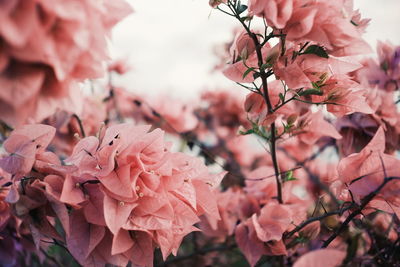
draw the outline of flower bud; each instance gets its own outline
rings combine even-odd
[[[291,114],[287,119],[287,124],[289,125],[293,125],[296,121],[298,117],[298,115],[296,114]]]

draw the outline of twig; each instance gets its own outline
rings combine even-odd
[[[364,197],[360,206],[350,214],[337,230],[323,243],[322,248],[325,248],[340,234],[347,226],[356,216],[362,213],[362,211],[368,204],[382,189],[387,183],[393,180],[395,180],[400,179],[400,177],[387,177],[379,187],[365,197]]]
[[[308,159],[305,160],[301,162],[298,162],[289,152],[284,149],[279,149],[282,151],[290,158],[295,161],[298,165],[302,166],[308,175],[310,180],[314,184],[323,191],[327,193],[334,203],[335,203],[336,207],[340,206],[340,203],[336,197],[333,193],[325,184],[321,182],[319,178],[313,173],[311,171],[306,165],[305,167],[305,162],[306,162],[318,156],[323,150],[329,146],[329,145],[325,146],[324,146]]]
[[[80,129],[81,135],[83,138],[86,137],[85,131],[81,120],[77,114],[73,114],[72,117],[75,118],[78,123]]]
[[[325,218],[336,215],[340,215],[344,213],[346,211],[354,207],[353,205],[349,205],[348,207],[344,208],[334,211],[328,212],[322,215],[310,218],[305,221],[297,226],[296,227],[296,228],[284,235],[284,238],[289,238],[309,224],[316,221],[319,221]]]
[[[273,73],[271,72],[266,73],[263,67],[263,63],[262,46],[259,41],[256,34],[252,32],[248,26],[244,22],[233,6],[229,0],[228,6],[231,10],[233,14],[238,20],[242,25],[255,44],[255,49],[258,61],[259,72],[262,83],[262,87],[263,97],[268,109],[268,114],[272,114],[274,111],[269,96],[267,78]],[[271,136],[269,141],[270,145],[270,152],[274,170],[277,187],[277,199],[279,203],[283,203],[282,192],[282,180],[280,174],[277,157],[276,150],[276,130],[275,121],[271,125]],[[267,36],[272,39],[272,36]]]

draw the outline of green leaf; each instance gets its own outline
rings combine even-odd
[[[270,63],[264,63],[261,67],[261,69],[265,70],[265,69],[273,67],[272,66],[272,64]]]
[[[290,181],[294,181],[298,179],[294,177],[293,174],[293,170],[289,170],[291,171],[287,171],[285,177],[285,182]]]
[[[246,131],[240,131],[239,133],[242,135],[247,135],[255,133],[254,129],[250,129]]]
[[[244,79],[250,72],[254,71],[255,68],[251,67],[247,69],[244,73],[242,77]]]
[[[312,54],[316,55],[320,57],[327,58],[329,58],[329,56],[323,47],[316,45],[311,45],[306,48],[306,50],[301,54]]]
[[[315,89],[319,90],[320,88],[320,86],[318,82],[311,82],[311,83],[313,87],[313,89]]]
[[[238,15],[239,15],[245,11],[246,11],[248,7],[246,6],[248,5],[239,5],[237,9],[237,11]]]
[[[295,243],[306,243],[310,240],[305,237],[299,236],[301,237],[296,237],[295,239]]]
[[[279,93],[279,97],[282,102],[284,102],[285,98],[282,93]]]
[[[322,96],[323,94],[323,92],[319,89],[313,88],[311,89],[307,89],[309,90],[302,91],[297,94],[300,96],[316,95]]]

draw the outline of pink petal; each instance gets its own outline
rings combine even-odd
[[[325,248],[327,249],[322,249],[314,251],[309,252],[302,256],[294,263],[293,267],[322,267],[320,266],[329,267],[335,267],[340,266],[346,255],[347,254],[343,251],[333,249]]]
[[[120,228],[125,224],[129,217],[134,207],[138,205],[137,203],[132,203],[119,201],[109,197],[106,194],[104,197],[104,215],[106,223],[112,233],[117,233]]]
[[[114,236],[112,243],[112,247],[111,254],[113,255],[122,253],[126,251],[132,247],[134,243],[130,236],[129,231],[122,229],[120,229]]]

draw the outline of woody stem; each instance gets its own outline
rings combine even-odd
[[[273,73],[271,72],[266,72],[263,66],[262,46],[258,39],[256,34],[252,32],[248,26],[244,22],[236,11],[234,7],[233,8],[230,3],[229,6],[233,13],[236,18],[237,18],[253,41],[255,45],[255,49],[257,56],[260,77],[262,82],[262,94],[268,110],[268,114],[275,113],[269,97],[267,78]],[[277,199],[279,203],[283,203],[282,194],[282,180],[280,174],[276,151],[276,142],[277,138],[276,133],[276,126],[274,121],[271,125],[271,135],[269,140],[270,146],[270,152],[274,170],[277,187]],[[265,36],[265,38],[269,38],[269,36]]]

